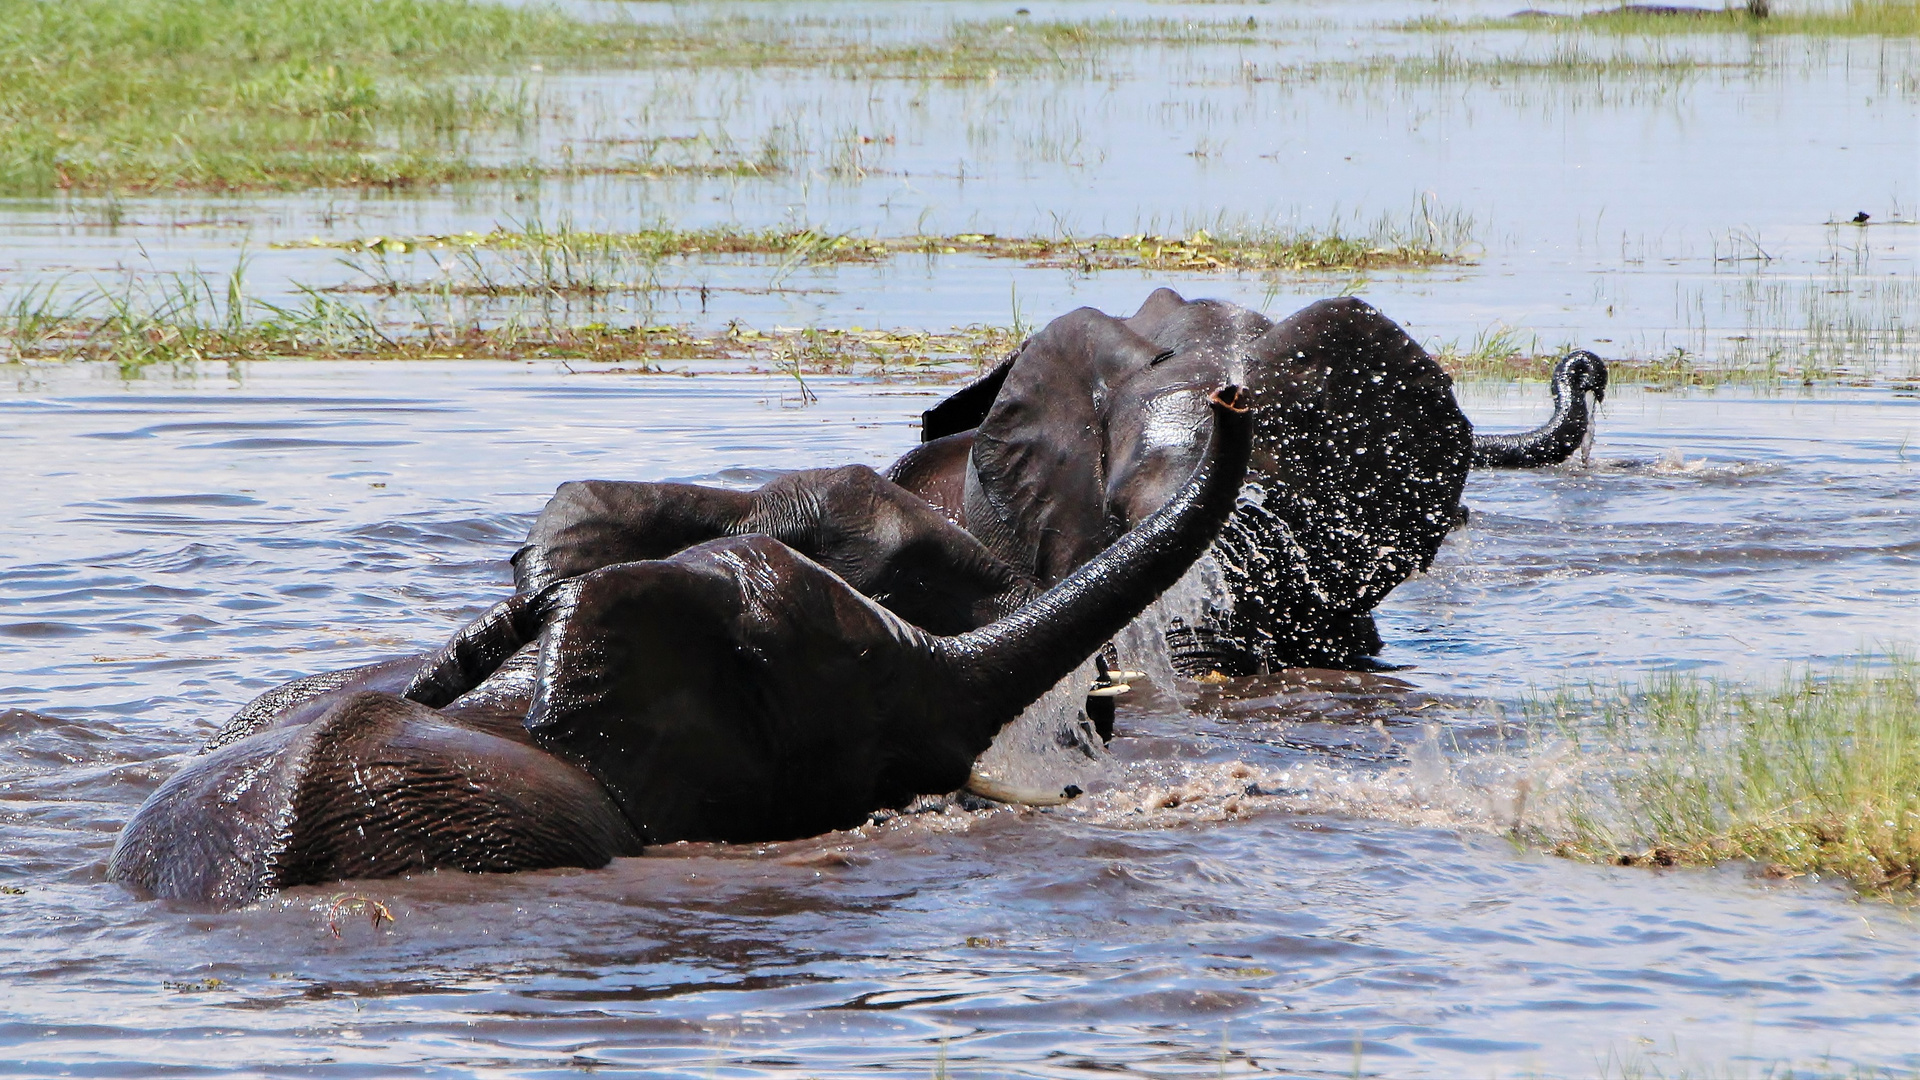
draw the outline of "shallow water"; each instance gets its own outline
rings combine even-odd
[[[1033,3],[1033,18],[1256,19],[1261,42],[1115,50],[1085,67],[967,80],[842,77],[818,70],[528,74],[545,119],[492,154],[619,155],[636,135],[701,136],[742,149],[787,139],[799,166],[771,178],[657,179],[620,175],[401,194],[164,195],[0,201],[0,291],[144,288],[178,270],[223,279],[239,263],[253,298],[367,279],[331,250],[273,244],[568,223],[584,228],[803,224],[862,233],[1180,231],[1225,219],[1354,227],[1419,206],[1472,217],[1471,265],[1363,279],[1075,272],[960,255],[823,269],[721,259],[664,265],[662,282],[715,288],[620,295],[552,317],[915,329],[1044,320],[1082,302],[1124,314],[1159,283],[1285,313],[1323,294],[1358,291],[1427,342],[1468,342],[1491,327],[1642,359],[1671,352],[1873,374],[1878,385],[1658,394],[1616,382],[1588,465],[1472,477],[1470,522],[1379,613],[1391,674],[1287,673],[1211,689],[1151,679],[1123,702],[1114,752],[1077,802],[1047,811],[937,809],[817,840],[756,848],[672,847],[601,870],[353,885],[398,920],[373,929],[340,889],[303,889],[244,912],[209,916],[136,901],[101,879],[113,836],[143,798],[252,694],[293,676],[429,647],[508,588],[506,558],[555,484],[593,476],[755,485],[780,468],[890,460],[910,444],[934,386],[809,377],[812,405],[792,379],[708,369],[692,378],[592,373],[593,365],[264,363],[191,371],[0,365],[0,718],[0,1074],[552,1075],[636,1065],[689,1075],[1086,1075],[1778,1075],[1780,1066],[1920,1072],[1920,932],[1907,909],[1859,902],[1831,883],[1584,866],[1513,846],[1508,827],[1551,823],[1563,777],[1551,755],[1509,752],[1510,722],[1531,692],[1674,669],[1741,676],[1920,645],[1920,225],[1920,68],[1912,42],[1692,37],[1568,46],[1640,65],[1563,75],[1481,64],[1422,74],[1426,61],[1550,59],[1560,40],[1517,30],[1439,37],[1390,29],[1436,7],[1424,0],[1251,4]],[[924,39],[956,20],[1009,18],[1010,4],[756,3],[725,9],[770,21],[827,18],[861,40]],[[1547,412],[1542,385],[1471,382],[1458,391],[1486,430],[1529,427]],[[695,20],[721,7],[587,3],[596,16]],[[489,321],[507,306],[433,302],[427,318]],[[392,273],[435,280],[430,253],[392,259]],[[1475,0],[1446,15],[1499,14],[1522,4]],[[380,309],[398,325],[423,314],[403,298]]]
[[[1902,908],[1860,904],[1829,884],[1774,884],[1741,871],[1667,872],[1589,867],[1518,849],[1499,836],[1516,772],[1488,776],[1441,755],[1424,724],[1483,735],[1534,686],[1676,666],[1735,672],[1919,641],[1914,398],[1888,390],[1609,396],[1591,468],[1479,475],[1468,486],[1473,522],[1383,608],[1391,676],[1272,676],[1201,697],[1147,685],[1121,712],[1115,764],[1082,800],[1050,812],[938,810],[816,840],[751,848],[674,846],[600,870],[354,884],[398,919],[377,929],[330,903],[348,888],[303,889],[239,914],[203,915],[136,901],[100,878],[114,834],[137,804],[243,700],[280,678],[428,646],[509,587],[505,560],[552,485],[586,475],[753,484],[773,468],[890,458],[909,445],[932,389],[848,380],[813,380],[819,403],[798,409],[791,382],[760,376],[673,378],[573,374],[552,365],[282,363],[130,384],[85,368],[44,369],[0,395],[12,514],[0,528],[0,663],[7,685],[0,718],[0,879],[19,892],[0,896],[0,1070],[20,1074],[388,1073],[533,1075],[641,1063],[690,1075],[905,1073],[1068,1076],[1099,1068],[1172,1076],[1248,1072],[1392,1076],[1561,1075],[1709,1066],[1741,1076],[1781,1061],[1920,1068],[1911,1035],[1920,1016],[1919,931]],[[1539,386],[1470,384],[1462,403],[1489,430],[1530,424],[1544,409]]]

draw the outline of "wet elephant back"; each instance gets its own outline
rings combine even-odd
[[[388,692],[343,690],[310,699],[253,733],[194,759],[145,802],[122,832],[109,861],[108,877],[148,896],[216,907],[241,906],[287,886],[346,878],[386,877],[415,870],[511,871],[561,866],[598,867],[614,856],[640,852],[638,840],[600,786],[579,769],[528,744],[464,726],[452,718]]]

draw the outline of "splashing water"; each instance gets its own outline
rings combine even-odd
[[[1084,710],[1087,692],[1100,674],[1095,659],[1090,657],[1000,731],[991,747],[975,763],[972,791],[1022,802],[1052,802],[1069,787],[1087,790],[1094,779],[1111,771],[1111,761]],[[1135,669],[1144,673],[1155,689],[1179,698],[1181,682],[1174,673],[1164,631],[1177,618],[1193,622],[1211,610],[1231,609],[1224,577],[1211,554],[1203,557],[1114,639],[1120,670]]]
[[[1211,551],[1196,561],[1181,578],[1116,636],[1114,641],[1121,668],[1143,671],[1153,687],[1163,692],[1178,695],[1181,682],[1174,670],[1165,632],[1177,619],[1193,626],[1215,614],[1232,610],[1231,594],[1223,571]]]
[[[1041,804],[1059,801],[1070,790],[1085,790],[1093,775],[1101,770],[1109,758],[1083,707],[1089,687],[1098,676],[1097,664],[1090,656],[1001,730],[988,750],[975,762],[970,790],[998,800]]]

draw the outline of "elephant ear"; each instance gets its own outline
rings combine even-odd
[[[1471,456],[1471,427],[1452,396],[1450,377],[1397,325],[1357,298],[1319,301],[1283,321],[1253,343],[1247,375],[1255,391],[1256,447],[1253,469],[1267,487],[1265,507],[1299,545],[1300,562],[1286,575],[1314,605],[1335,611],[1365,612],[1410,575],[1426,570],[1453,522]]]
[[[1158,350],[1123,322],[1089,307],[1058,318],[1031,338],[1014,359],[975,438],[965,500],[967,527],[1005,561],[1049,584],[1104,549],[1114,537],[1105,500],[1106,468],[1104,456],[1106,412],[1111,389],[1152,364]]]
[[[1026,345],[1022,346],[979,379],[951,395],[933,408],[922,412],[922,442],[929,442],[973,429],[983,421],[1000,391],[1014,363]]]

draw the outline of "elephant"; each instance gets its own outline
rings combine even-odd
[[[1595,404],[1604,401],[1609,375],[1604,361],[1588,350],[1574,350],[1557,362],[1550,381],[1555,410],[1549,421],[1534,429],[1510,435],[1475,435],[1473,442],[1472,468],[1531,468],[1562,463],[1583,445],[1591,430],[1591,412],[1587,400],[1590,394]]]
[[[491,871],[594,866],[674,840],[773,841],[849,827],[921,795],[957,791],[1000,728],[1081,664],[1185,572],[1215,540],[1243,485],[1254,436],[1248,392],[1229,383],[1204,397],[1206,443],[1165,504],[1071,572],[1035,591],[927,505],[869,475],[829,471],[742,495],[656,484],[651,492],[573,489],[515,562],[520,587],[433,652],[293,681],[250,702],[202,752],[152,794],[120,833],[107,876],[144,895],[214,907],[240,906],[292,885],[438,869]],[[594,527],[585,507],[599,499],[644,518],[653,538],[640,546]],[[919,605],[957,623],[993,615],[973,628],[939,634],[898,615]],[[925,605],[908,596],[918,581],[952,573],[961,582]],[[833,517],[867,514],[870,529]]]
[[[1454,400],[1449,375],[1398,326],[1360,299],[1322,300],[1277,323],[1241,306],[1158,289],[1125,320],[1086,307],[1055,319],[994,369],[922,414],[922,442],[887,469],[887,477],[937,507],[1009,566],[1043,586],[1063,576],[1166,500],[1205,443],[1205,389],[1227,378],[1250,387],[1256,429],[1249,488],[1215,548],[1231,599],[1198,621],[1168,628],[1174,666],[1186,675],[1242,675],[1285,666],[1367,667],[1382,644],[1370,612],[1395,586],[1430,566],[1444,535],[1466,514],[1459,501],[1469,467],[1519,467],[1562,461],[1584,440],[1590,421],[1584,394],[1605,395],[1605,363],[1583,351],[1560,362],[1554,378],[1556,417],[1542,428],[1516,436],[1478,436]]]

